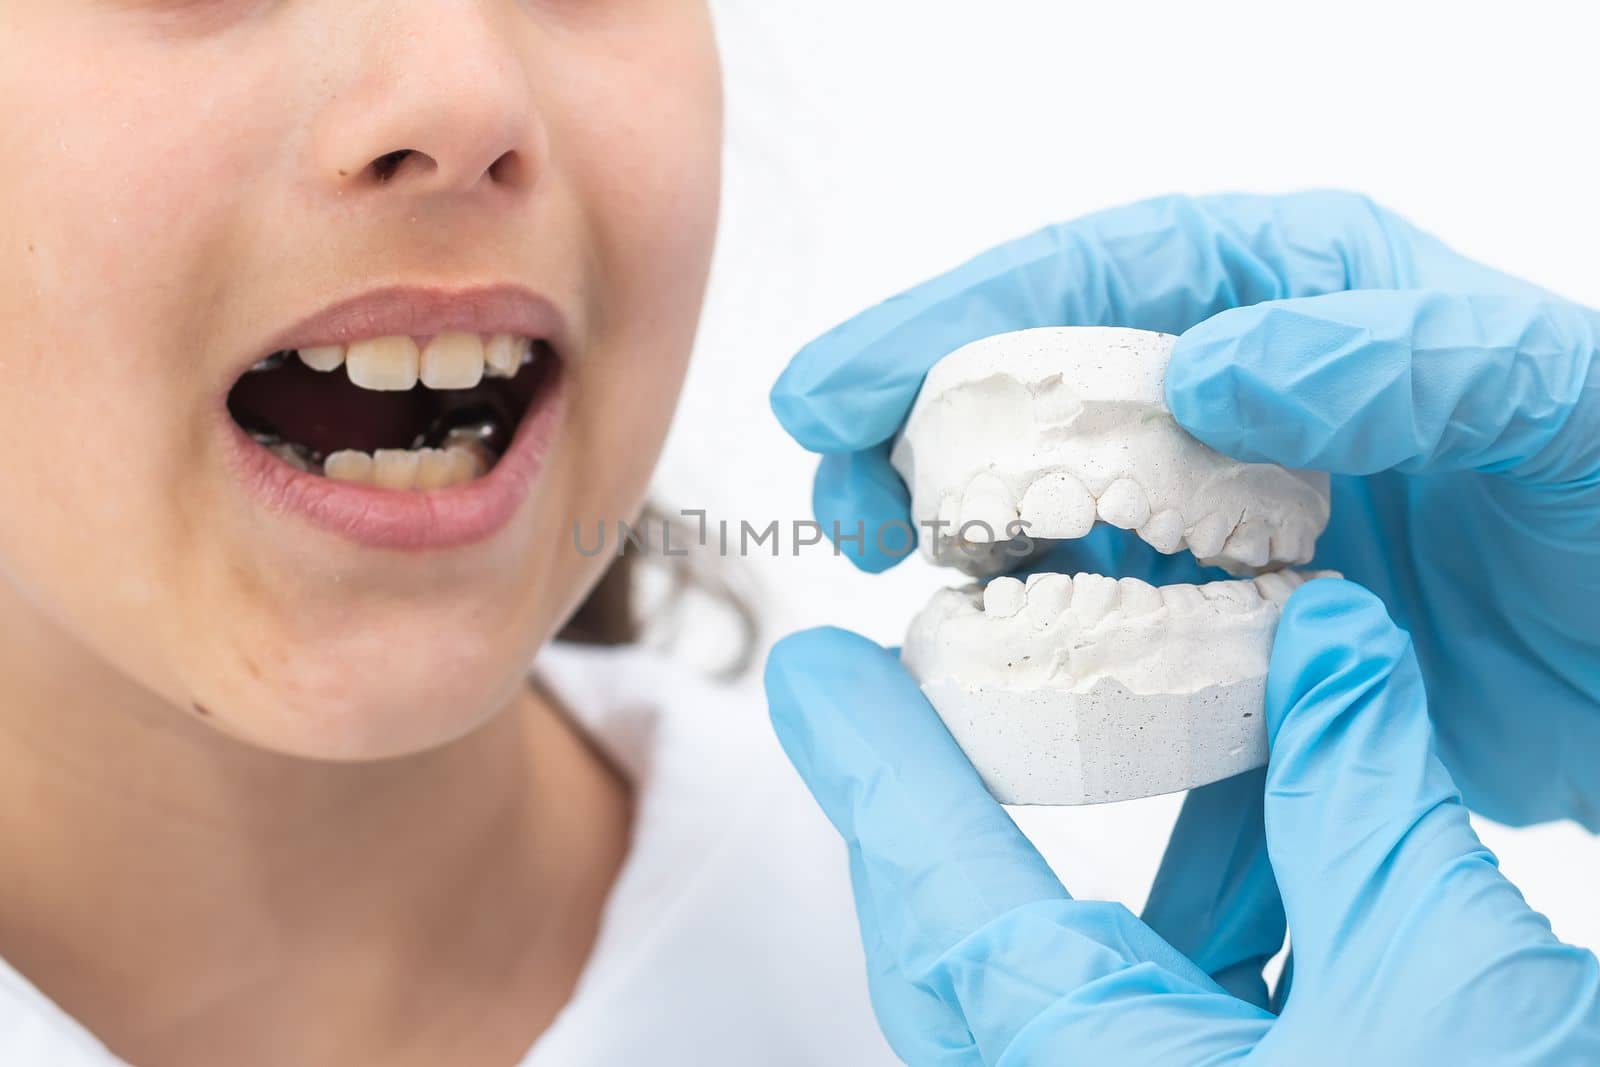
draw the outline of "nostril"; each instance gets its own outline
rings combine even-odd
[[[442,187],[460,185],[463,189],[476,180],[486,178],[492,185],[517,186],[530,179],[529,156],[514,149],[503,152],[485,169],[480,161],[475,167],[465,167],[458,173],[444,173],[440,158],[416,149],[400,149],[385,153],[372,159],[361,173],[361,180],[380,185],[395,183],[408,176],[415,178],[432,177],[431,185]],[[347,172],[340,170],[341,177],[347,176]]]
[[[522,155],[514,150],[509,150],[496,159],[488,168],[487,174],[490,181],[499,184],[515,185],[521,181],[525,169]]]
[[[421,155],[414,150],[404,149],[387,153],[372,161],[371,168],[374,176],[379,183],[384,183],[392,178],[410,155]]]

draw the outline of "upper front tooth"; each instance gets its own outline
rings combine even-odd
[[[1067,539],[1084,537],[1094,525],[1096,515],[1095,500],[1081,481],[1069,473],[1057,471],[1038,477],[1024,492],[1020,507],[1020,518],[1029,524],[1028,532],[1039,537]]]
[[[1224,556],[1248,567],[1263,567],[1268,563],[1270,556],[1270,537],[1268,528],[1262,520],[1252,518],[1242,522],[1227,539],[1222,551]]]
[[[1309,536],[1304,527],[1289,527],[1291,528],[1274,531],[1271,536],[1271,559],[1293,565],[1303,565],[1309,563],[1315,554],[1315,539]]]
[[[343,345],[332,345],[330,346],[316,346],[298,349],[298,354],[302,363],[312,369],[326,372],[335,370],[345,361],[346,351]]]
[[[443,333],[434,337],[422,352],[420,358],[420,377],[423,384],[432,389],[462,389],[471,388],[479,384],[484,372],[486,353],[482,341],[476,334],[462,333]]]
[[[1143,489],[1134,481],[1124,478],[1115,481],[1105,489],[1098,499],[1097,508],[1100,518],[1112,526],[1124,529],[1136,529],[1144,524],[1150,517],[1150,502]]]
[[[484,346],[484,355],[487,366],[487,374],[498,377],[511,377],[515,375],[524,361],[531,357],[532,339],[525,337],[519,337],[509,334],[497,334],[492,336],[488,344]]]
[[[988,471],[975,477],[969,484],[962,502],[958,535],[969,542],[984,543],[1007,540],[1010,536],[1008,529],[1018,515],[1010,490],[1001,479]]]
[[[347,349],[346,364],[349,380],[358,387],[380,391],[405,391],[414,387],[418,381],[420,356],[416,342],[407,336],[394,336],[352,343]]]
[[[1227,538],[1234,528],[1235,521],[1220,513],[1210,513],[1203,517],[1185,534],[1191,553],[1198,559],[1203,560],[1213,558],[1221,552]]]

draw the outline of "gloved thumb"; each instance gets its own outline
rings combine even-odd
[[[1550,1034],[1595,1021],[1558,1003],[1532,1004],[1520,989],[1595,988],[1595,957],[1560,943],[1505,876],[1473,830],[1453,780],[1436,753],[1422,677],[1409,637],[1392,623],[1380,601],[1352,582],[1320,580],[1305,584],[1286,605],[1274,646],[1266,697],[1271,754],[1264,811],[1270,857],[1282,891],[1297,962],[1290,1004],[1303,997],[1351,1020],[1389,1009],[1423,1014],[1448,990],[1491,1032],[1484,1039],[1494,1046],[1492,1020],[1503,1019],[1508,1006],[1541,1017]]]

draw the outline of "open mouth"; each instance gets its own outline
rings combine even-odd
[[[492,470],[509,447],[522,420],[552,386],[559,373],[559,359],[544,339],[507,333],[448,332],[427,337],[387,336],[340,344],[272,352],[241,375],[227,395],[227,410],[246,434],[281,461],[301,471],[332,480],[394,490],[439,490],[471,482]]]

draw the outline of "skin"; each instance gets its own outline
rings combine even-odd
[[[720,78],[708,13],[698,0],[13,0],[0,6],[0,98],[36,102],[1,119],[0,282],[0,415],[9,429],[0,472],[13,504],[0,510],[0,852],[0,953],[122,1057],[143,1067],[197,1064],[514,1064],[571,994],[627,843],[628,791],[549,699],[523,684],[527,664],[574,609],[607,561],[573,550],[572,523],[634,514],[665,434],[692,343],[716,222],[721,130]],[[566,416],[539,483],[508,527],[479,544],[418,555],[364,547],[259,507],[232,478],[216,420],[227,388],[269,336],[335,301],[386,285],[473,286],[509,281],[545,294],[567,319]],[[370,164],[402,148],[413,153],[382,183]]]

